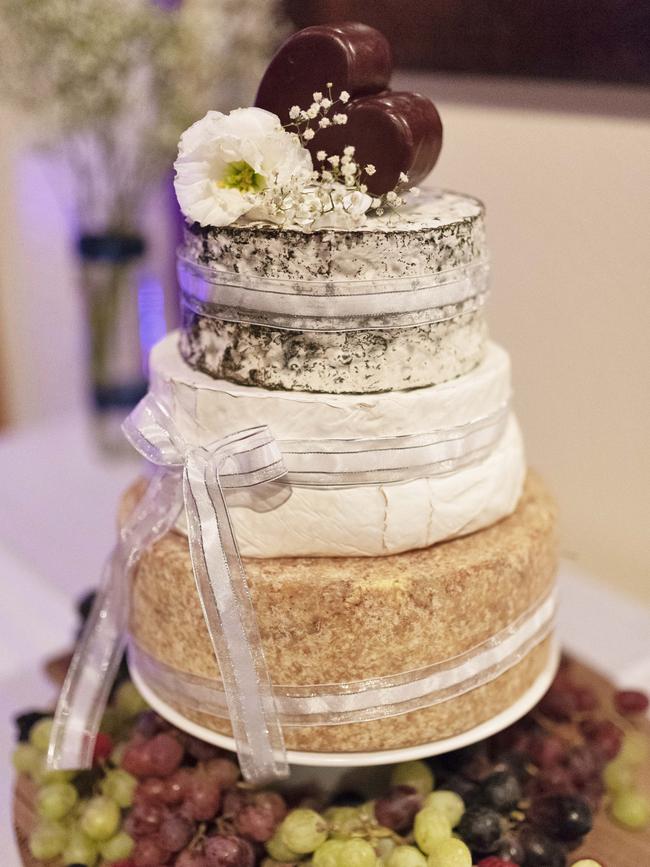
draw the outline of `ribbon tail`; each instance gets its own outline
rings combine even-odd
[[[153,475],[146,491],[122,528],[118,542],[106,562],[100,588],[75,650],[56,708],[48,752],[48,766],[53,769],[78,769],[91,767],[95,740],[125,646],[129,614],[130,574],[145,548],[164,535],[174,522],[182,505],[178,488],[178,474],[159,467]]]
[[[289,775],[284,740],[248,585],[217,470],[208,480],[209,464],[204,455],[194,452],[187,458],[184,474],[184,495],[187,514],[191,556],[197,588],[210,638],[219,667],[241,769],[245,780],[258,784]]]

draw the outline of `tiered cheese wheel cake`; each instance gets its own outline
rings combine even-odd
[[[318,696],[323,690],[340,694],[410,682],[420,684],[410,699],[389,711],[376,699],[349,716],[280,717],[287,748],[313,752],[375,751],[430,743],[465,732],[513,707],[553,666],[552,597],[556,566],[555,507],[540,478],[526,469],[521,437],[513,407],[508,352],[488,339],[485,314],[488,268],[484,206],[471,196],[434,190],[409,199],[368,187],[376,171],[368,158],[358,158],[363,142],[346,154],[365,166],[367,184],[357,183],[349,200],[351,170],[333,179],[342,189],[342,211],[303,225],[293,212],[283,222],[274,210],[267,219],[253,205],[259,167],[242,159],[195,155],[213,144],[196,124],[181,142],[194,174],[185,179],[181,159],[176,188],[189,222],[178,257],[183,299],[183,326],[156,345],[151,356],[151,394],[165,408],[184,443],[196,448],[260,425],[267,426],[289,465],[289,475],[261,487],[259,505],[227,495],[230,518],[248,581],[264,655],[276,696]],[[130,624],[131,660],[141,684],[184,718],[225,736],[232,732],[228,714],[192,698],[221,680],[195,582],[184,513],[173,528],[142,555],[132,581]],[[231,192],[245,175],[239,191],[249,196],[250,210],[230,220],[211,220],[207,199]],[[196,174],[203,163],[224,179],[212,186]],[[322,93],[315,93],[310,117],[328,116]],[[123,517],[129,513],[142,490],[138,484],[124,498]],[[450,667],[455,672],[445,688],[439,675]],[[429,693],[423,685],[428,674],[438,678]],[[315,162],[327,164],[328,154],[311,152]],[[469,672],[462,681],[462,660],[469,660]],[[385,111],[394,119],[394,105],[388,98]],[[176,691],[175,681],[198,689]],[[354,92],[349,115],[353,137]],[[312,136],[300,134],[304,151]],[[313,183],[330,181],[326,170]],[[196,192],[198,211],[187,204]],[[428,459],[415,458],[424,446]]]

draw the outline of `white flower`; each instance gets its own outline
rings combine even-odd
[[[343,196],[342,203],[343,210],[355,219],[360,219],[368,210],[371,206],[372,202],[372,198],[363,192],[357,191],[353,191]]]
[[[323,99],[323,94],[320,92],[314,92],[313,95],[313,101],[316,103],[320,103]]]
[[[407,174],[403,172],[400,172],[399,177],[399,182],[402,183],[408,183],[409,178]]]
[[[332,119],[334,124],[339,125],[345,125],[348,120],[347,114],[341,113],[337,113],[339,114],[334,114]]]
[[[319,127],[322,128],[326,128],[330,126],[331,124],[331,120],[327,117],[322,117],[319,121]]]
[[[328,157],[328,161],[333,167],[337,167],[340,162],[340,158],[337,154],[332,156]]]
[[[374,175],[376,171],[376,167],[372,164],[367,164],[364,169],[366,174],[370,176]]]
[[[327,88],[330,89],[333,87],[333,82],[329,81],[331,82],[327,82],[326,85]]]
[[[416,187],[411,187],[409,191],[410,192],[412,196],[417,197],[421,194],[420,188]]]
[[[316,118],[320,110],[320,106],[314,102],[307,111],[307,114],[310,119]]]
[[[350,94],[346,91],[342,90],[339,97],[340,101],[344,103],[344,104],[348,102],[350,98]]]
[[[327,98],[323,98],[321,102],[323,109],[328,110],[332,105],[333,104],[331,99]]]
[[[321,162],[325,160],[327,156],[326,152],[323,150],[319,150],[316,155],[317,159],[317,160]]]
[[[310,128],[306,128],[303,134],[303,138],[307,141],[312,140],[315,136],[315,131]]]
[[[345,156],[353,156],[355,152],[355,147],[351,145],[345,146],[343,152]]]
[[[290,108],[289,113],[289,117],[293,120],[297,119],[300,115],[301,111],[299,105],[295,105]]]
[[[258,205],[271,188],[306,182],[312,170],[311,156],[296,137],[283,129],[277,116],[262,109],[254,108],[236,109],[227,115],[212,110],[185,131],[181,137],[174,184],[181,209],[187,219],[203,226],[222,226],[231,224]]]
[[[394,191],[390,191],[386,193],[386,199],[389,203],[394,204],[397,202],[398,198],[397,193]]]

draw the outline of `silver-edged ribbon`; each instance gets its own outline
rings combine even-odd
[[[406,672],[354,682],[297,686],[274,684],[276,707],[283,726],[303,727],[367,722],[423,709],[463,695],[492,681],[519,663],[551,634],[556,615],[557,593],[552,590],[499,632],[463,653],[439,663]],[[135,671],[151,690],[165,702],[224,720],[229,716],[222,687],[206,677],[179,670],[152,656],[132,639],[129,645],[129,660]]]
[[[360,280],[296,280],[235,273],[193,262],[178,254],[177,269],[184,309],[205,318],[259,325],[279,330],[334,332],[414,327],[446,321],[477,309],[484,304],[487,296],[489,271],[488,262],[480,261],[447,270],[421,275]]]
[[[183,506],[186,512],[190,551],[197,590],[221,677],[221,684],[200,684],[202,692],[213,689],[212,706],[229,716],[244,778],[257,783],[288,774],[278,702],[297,701],[298,695],[275,695],[265,660],[249,589],[224,495],[230,490],[238,502],[256,508],[273,508],[289,496],[292,486],[330,487],[397,482],[448,473],[484,458],[500,440],[509,417],[508,401],[490,414],[452,429],[396,437],[365,439],[332,439],[276,442],[266,426],[241,431],[204,446],[186,443],[165,407],[149,393],[126,420],[125,433],[136,449],[156,467],[146,492],[121,528],[117,543],[108,560],[97,597],[78,644],[57,706],[48,756],[49,765],[56,768],[90,767],[95,738],[128,633],[130,576],[142,553],[175,525]],[[372,686],[339,685],[341,695],[364,694],[368,713],[382,700],[381,693],[394,687],[404,693],[410,686],[379,680]],[[428,703],[434,703],[445,678],[466,680],[458,666],[445,673],[441,670],[416,680],[430,685]],[[485,648],[480,669],[489,676],[494,649]],[[321,703],[323,713],[335,709],[332,698],[310,696]],[[271,492],[257,485],[276,480]],[[395,703],[387,691],[385,708]]]
[[[53,768],[78,768],[91,766],[94,742],[126,640],[129,612],[129,576],[143,552],[173,526],[184,504],[186,508],[191,557],[198,594],[219,668],[243,775],[249,781],[258,783],[289,774],[284,742],[248,585],[223,494],[228,488],[245,489],[286,474],[280,450],[266,427],[254,428],[220,439],[207,447],[192,447],[184,442],[166,409],[148,394],[127,419],[124,432],[138,451],[157,467],[145,495],[121,529],[117,544],[109,558],[102,584],[78,644],[56,710],[47,761]]]

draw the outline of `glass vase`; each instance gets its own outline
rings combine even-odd
[[[97,443],[103,453],[114,456],[126,455],[131,450],[121,431],[121,422],[146,392],[147,384],[139,329],[142,282],[146,274],[144,265],[146,248],[143,238],[136,234],[108,233],[102,234],[83,234],[78,241],[82,289],[87,323],[88,392],[92,424]]]

